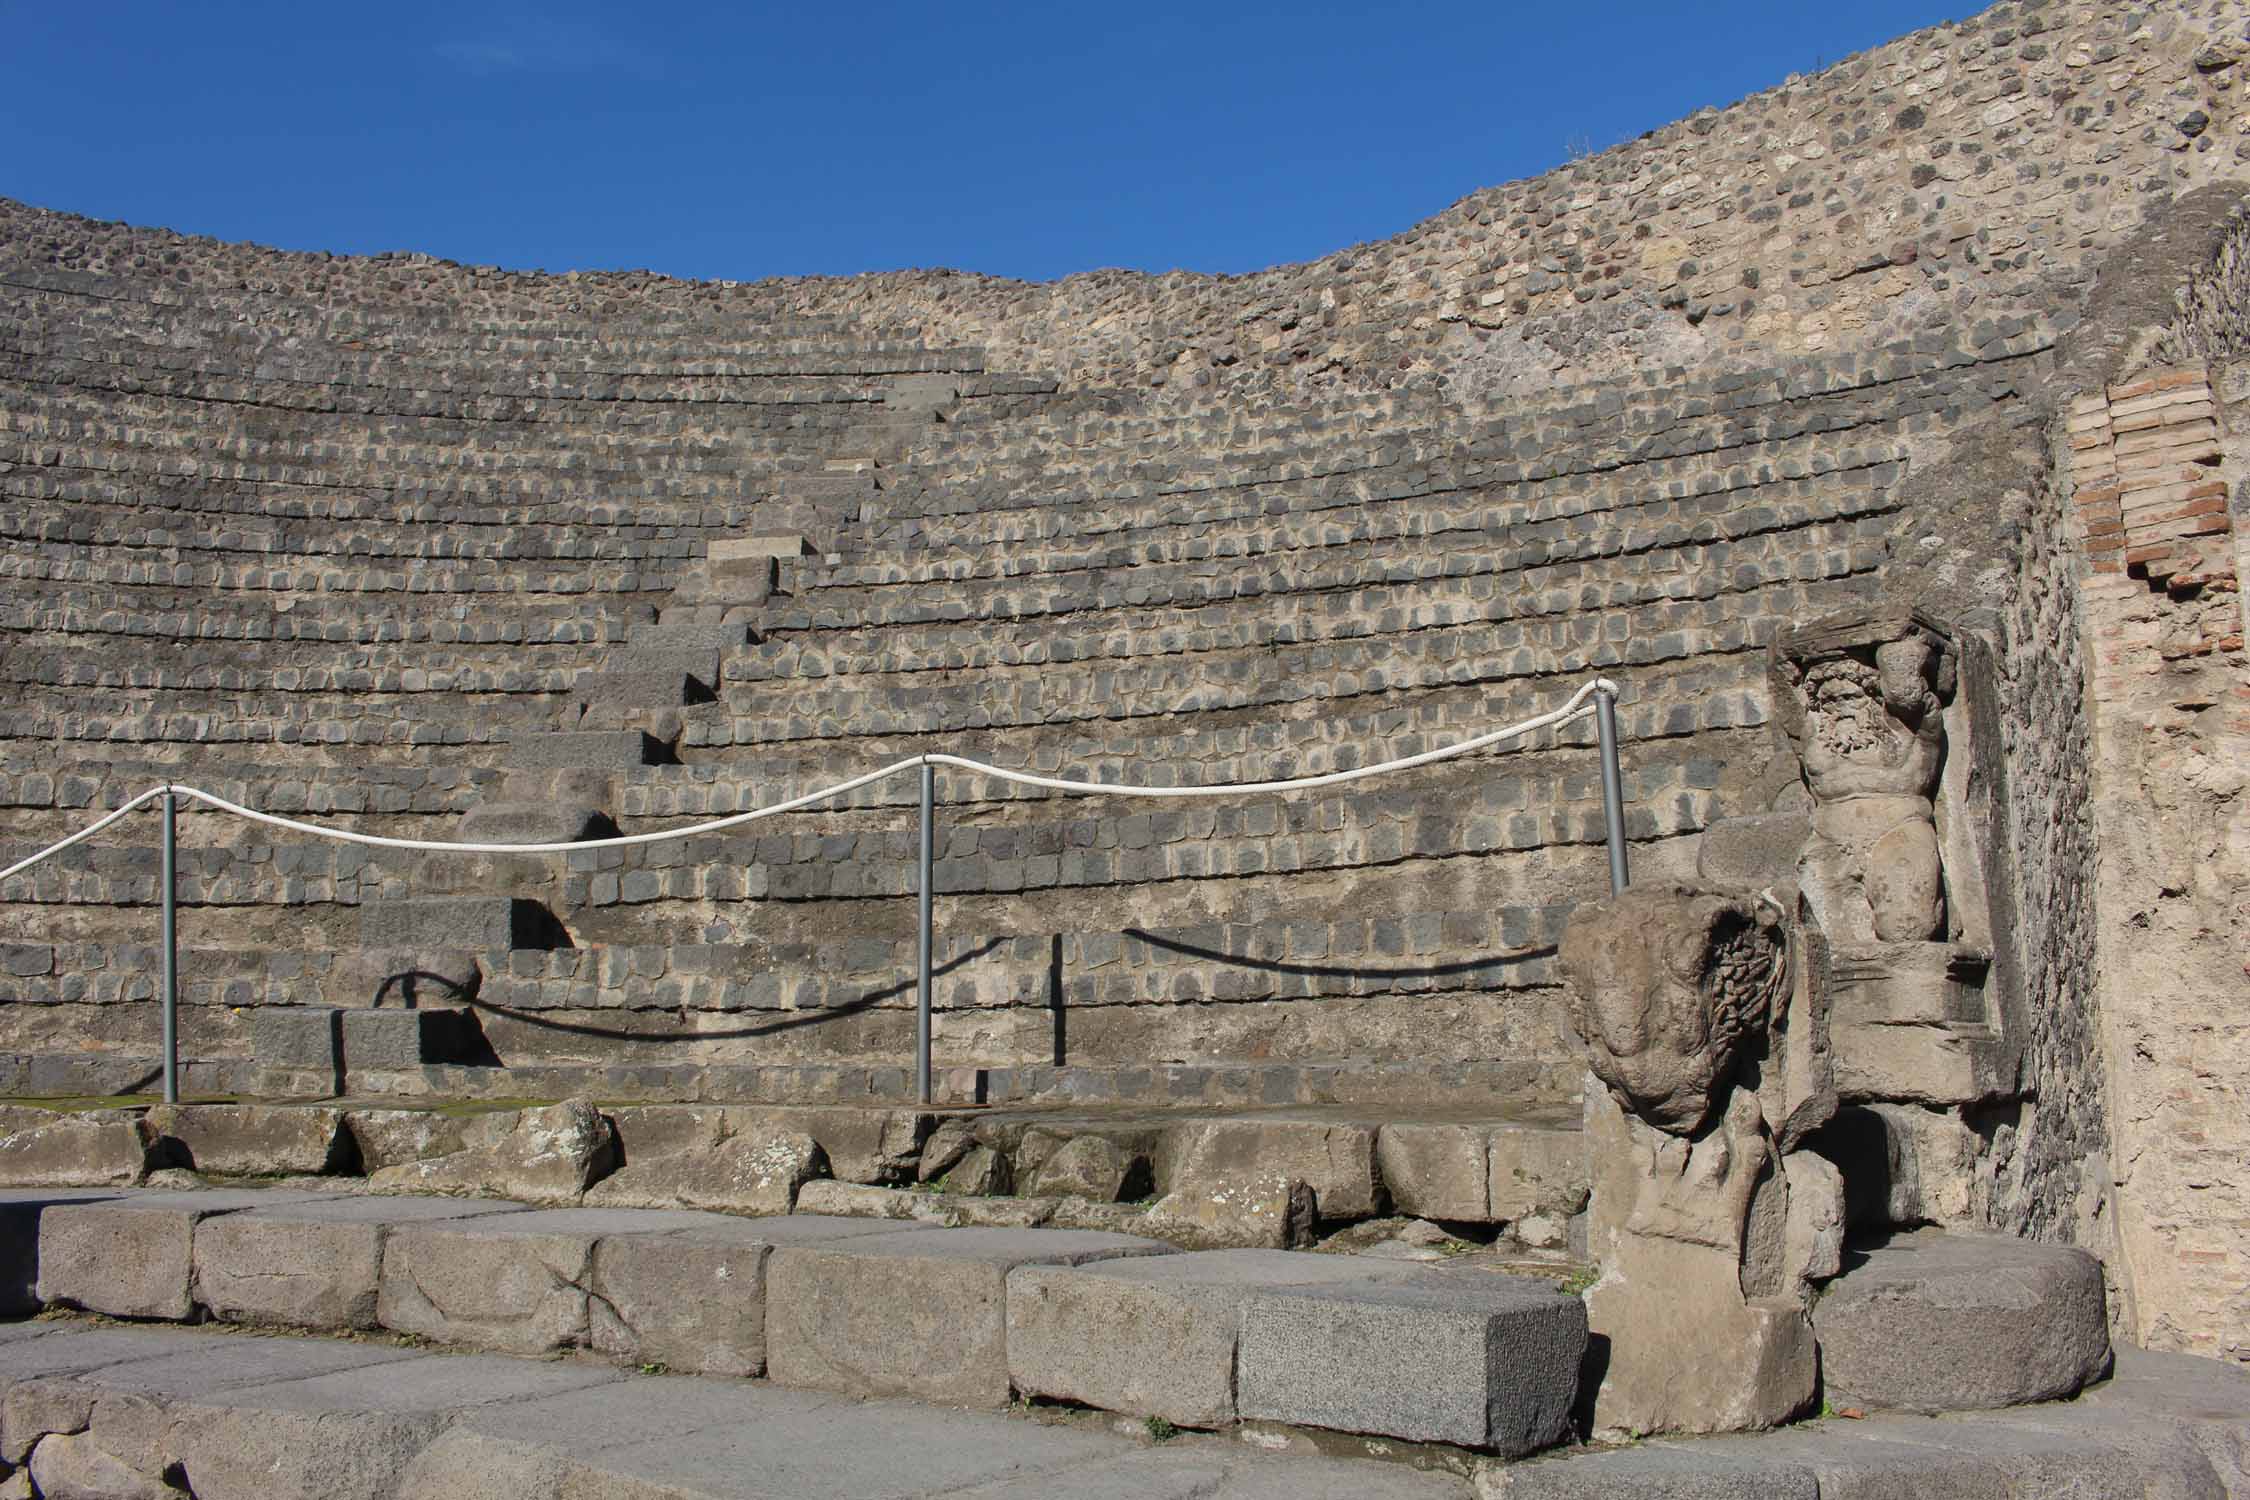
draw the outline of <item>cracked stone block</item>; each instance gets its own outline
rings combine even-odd
[[[389,1197],[353,1197],[242,1211],[205,1220],[195,1226],[192,1245],[194,1298],[220,1319],[233,1322],[328,1330],[375,1328],[383,1244],[399,1226],[512,1212],[521,1206],[501,1202]]]
[[[270,1207],[317,1200],[317,1195],[269,1190],[218,1190],[183,1193],[142,1193],[101,1202],[58,1205],[45,1210],[39,1222],[39,1298],[47,1303],[59,1302],[114,1316],[185,1320],[194,1315],[192,1241],[196,1224],[212,1216],[249,1208]]]
[[[1835,1398],[1867,1406],[1927,1411],[1982,1409],[2069,1397],[2108,1368],[2111,1356],[2101,1264],[2084,1250],[2002,1236],[1924,1231],[1892,1236],[1879,1246],[1847,1251],[1845,1273],[1828,1283],[1812,1312],[1825,1383]]]
[[[944,1404],[997,1408],[1009,1400],[1006,1324],[1006,1278],[1018,1265],[1077,1265],[1116,1257],[1168,1254],[1172,1247],[1159,1241],[1100,1231],[982,1228],[896,1231],[821,1247],[788,1247],[776,1251],[768,1267],[768,1374],[778,1383],[859,1394],[904,1396]]]
[[[714,1216],[689,1213],[592,1209],[553,1209],[442,1223],[396,1226],[383,1247],[376,1316],[383,1328],[504,1353],[538,1355],[592,1344],[589,1299],[598,1241],[611,1237],[659,1235],[667,1229],[712,1228]]]
[[[1007,1352],[1011,1383],[1021,1392],[1199,1428],[1220,1428],[1236,1420],[1235,1379],[1238,1331],[1243,1307],[1253,1294],[1278,1287],[1380,1281],[1405,1282],[1425,1273],[1418,1268],[1355,1257],[1269,1250],[1227,1250],[1103,1261],[1076,1267],[1025,1265],[1009,1273],[1007,1293]]]
[[[1458,1271],[1396,1285],[1369,1283],[1260,1292],[1245,1303],[1238,1352],[1238,1409],[1241,1417],[1470,1447],[1514,1456],[1551,1445],[1565,1438],[1588,1334],[1585,1305],[1547,1281]]]
[[[896,1232],[899,1226],[874,1221],[806,1215],[781,1215],[747,1220],[711,1216],[707,1224],[655,1235],[608,1236],[596,1241],[589,1292],[589,1339],[594,1350],[627,1364],[659,1364],[674,1371],[716,1376],[757,1376],[766,1368],[766,1266],[776,1247],[818,1245]]]

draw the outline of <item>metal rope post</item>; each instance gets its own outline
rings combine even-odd
[[[919,833],[917,1045],[918,1101],[924,1106],[932,1105],[932,982],[934,767],[926,760],[920,764],[920,806]]]
[[[164,953],[162,995],[163,1098],[168,1105],[179,1103],[177,1017],[178,962],[177,951],[177,878],[176,797],[173,787],[165,786],[161,801],[163,830],[161,868],[162,892],[162,936]]]
[[[1616,715],[1615,695],[1606,682],[1595,687],[1594,698],[1612,896],[1623,893],[1629,881]]]

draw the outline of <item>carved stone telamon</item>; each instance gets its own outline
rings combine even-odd
[[[1804,894],[1828,939],[1842,945],[1941,940],[1947,936],[1946,894],[1933,803],[1945,751],[1944,706],[1954,693],[1957,663],[1943,639],[1904,616],[1857,616],[1783,633],[1771,657],[1772,695],[1778,726],[1795,751],[1813,801],[1812,830],[1799,871]]]
[[[1835,1106],[1819,1018],[1794,1006],[1790,937],[1771,905],[1691,886],[1655,882],[1575,912],[1560,955],[1591,1071],[1585,1117],[1594,1166],[1588,1246],[1602,1273],[1588,1295],[1589,1321],[1610,1346],[1594,1408],[1597,1430],[1610,1433],[1729,1430],[1773,1425],[1797,1412],[1813,1395],[1818,1366],[1806,1309],[1811,1281],[1835,1273],[1842,1235],[1841,1179],[1826,1161],[1794,1148]]]

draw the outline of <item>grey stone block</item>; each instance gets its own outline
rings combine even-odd
[[[2068,1396],[2107,1369],[2110,1355],[2101,1265],[2084,1251],[1997,1236],[1921,1232],[1893,1236],[1880,1247],[1847,1253],[1846,1272],[1829,1283],[1812,1313],[1826,1383],[1834,1399],[1868,1406],[1930,1411],[1990,1408]]]
[[[561,730],[518,734],[510,743],[506,760],[510,767],[531,770],[579,769],[624,769],[670,762],[670,748],[639,729],[613,730]]]
[[[1006,1347],[1006,1278],[1018,1265],[1078,1265],[1117,1257],[1167,1254],[1172,1248],[1158,1241],[1104,1231],[997,1229],[910,1230],[820,1247],[789,1247],[776,1251],[768,1268],[768,1373],[778,1383],[862,1394],[899,1395],[954,1405],[994,1407],[1005,1406],[1010,1388]]]
[[[339,1066],[340,1030],[337,1010],[329,1007],[306,1008],[262,1006],[250,1012],[251,1054],[261,1066],[335,1073]]]
[[[43,1302],[60,1302],[115,1316],[185,1320],[194,1314],[192,1240],[196,1223],[217,1213],[306,1201],[311,1195],[276,1191],[226,1190],[184,1193],[142,1193],[103,1202],[61,1205],[46,1209],[39,1222],[39,1296]]]
[[[0,1104],[0,1186],[116,1186],[140,1182],[152,1163],[148,1134],[137,1112],[118,1110],[70,1112]]]
[[[0,1317],[27,1316],[40,1310],[41,1300],[38,1294],[38,1269],[39,1223],[44,1212],[51,1207],[64,1204],[95,1202],[118,1196],[117,1190],[98,1188],[37,1188],[29,1189],[0,1189]]]
[[[1515,1456],[1550,1445],[1566,1436],[1587,1334],[1585,1305],[1543,1281],[1476,1273],[1399,1285],[1356,1285],[1258,1294],[1245,1304],[1238,1358],[1238,1406],[1241,1417],[1469,1446]]]
[[[1729,893],[1750,894],[1773,887],[1786,905],[1794,906],[1788,895],[1797,885],[1797,864],[1811,830],[1809,812],[1791,811],[1748,815],[1720,820],[1706,827],[1698,844],[1697,873],[1704,880]]]
[[[381,1009],[349,1009],[341,1012],[342,1058],[347,1075],[355,1071],[415,1069],[423,1065],[450,1062],[460,1054],[464,1037],[474,1028],[468,1011],[457,1009]]]
[[[171,1161],[200,1172],[242,1176],[319,1174],[340,1169],[349,1147],[340,1110],[315,1106],[236,1104],[156,1106],[145,1118],[157,1146]]]
[[[1256,1293],[1284,1286],[1414,1280],[1421,1269],[1355,1257],[1268,1250],[1226,1250],[1103,1261],[1079,1267],[1021,1266],[1009,1274],[1007,1289],[1007,1350],[1010,1379],[1018,1391],[1194,1427],[1211,1428],[1234,1422],[1237,1336],[1243,1304]]]
[[[611,834],[614,830],[604,811],[591,805],[551,801],[484,801],[464,813],[457,834],[463,842],[509,844],[566,843]]]
[[[501,896],[445,896],[364,902],[359,911],[361,946],[410,954],[435,950],[481,950],[552,947],[557,924],[543,904],[529,898]]]
[[[802,535],[787,533],[769,533],[713,540],[707,546],[707,560],[714,565],[751,564],[778,559],[796,558],[814,555],[815,550]]]
[[[510,1212],[520,1207],[503,1202],[387,1197],[354,1197],[238,1212],[203,1220],[195,1226],[192,1245],[194,1298],[224,1321],[325,1330],[375,1327],[383,1243],[397,1226]]]

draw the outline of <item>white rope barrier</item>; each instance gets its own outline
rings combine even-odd
[[[1454,744],[1356,769],[1290,779],[1187,786],[1142,786],[1089,782],[1030,774],[943,753],[917,755],[771,805],[672,829],[590,840],[514,844],[395,838],[324,826],[260,811],[199,789],[182,785],[159,786],[145,790],[95,823],[0,871],[2,881],[94,835],[141,805],[170,792],[259,823],[315,837],[368,846],[443,853],[546,854],[643,845],[710,834],[823,802],[906,770],[938,764],[1020,784],[1081,795],[1153,798],[1181,798],[1283,793],[1339,785],[1449,759],[1593,714],[1597,693],[1618,694],[1616,683],[1597,677],[1582,686],[1558,708]]]

